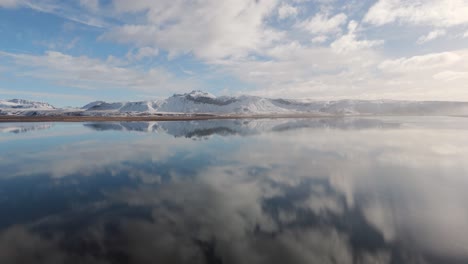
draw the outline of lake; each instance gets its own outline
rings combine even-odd
[[[468,263],[468,119],[459,117],[367,117],[356,118],[225,120],[170,122],[72,123],[0,123],[0,263],[323,263]]]

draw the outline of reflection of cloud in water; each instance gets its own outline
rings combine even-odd
[[[0,167],[4,168],[4,173],[0,178],[4,177],[38,175],[49,175],[57,178],[77,174],[91,176],[103,168],[110,166],[120,167],[125,165],[126,161],[140,160],[141,164],[153,161],[164,160],[179,151],[186,152],[190,152],[191,147],[196,147],[196,142],[189,140],[178,140],[171,137],[164,136],[155,141],[152,137],[132,138],[131,142],[124,140],[114,140],[112,139],[103,141],[95,140],[79,141],[61,145],[44,151],[43,150],[15,153],[3,158],[0,162]]]
[[[88,199],[73,200],[74,192],[68,191],[73,210],[39,216],[22,227],[14,227],[0,232],[0,245],[8,245],[8,252],[20,251],[42,241],[43,251],[60,260],[79,263],[105,263],[104,259],[132,263],[420,263],[466,263],[468,259],[468,211],[466,204],[468,144],[465,129],[432,129],[413,124],[393,127],[374,126],[358,129],[330,127],[286,130],[282,133],[270,133],[241,137],[213,137],[206,141],[194,141],[165,135],[128,138],[125,142],[102,142],[76,143],[64,149],[53,149],[43,161],[57,178],[41,183],[59,189],[68,186]],[[54,170],[55,163],[45,161],[64,155],[62,163],[84,156],[90,156],[65,170]],[[13,179],[5,179],[1,183],[6,189]],[[95,178],[94,189],[88,190],[89,180]],[[16,231],[22,239],[11,243]],[[100,163],[98,156],[108,154]],[[93,191],[101,194],[92,198]],[[35,165],[32,155],[28,160]],[[91,163],[93,170],[86,169]],[[71,148],[77,152],[67,153]]]
[[[49,263],[53,264],[57,263],[66,263],[66,256],[60,250],[54,242],[42,238],[38,235],[32,233],[22,227],[15,226],[5,231],[0,234],[0,261],[3,263]]]

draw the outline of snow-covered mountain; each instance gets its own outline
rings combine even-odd
[[[9,100],[0,100],[0,115],[29,115],[30,113],[35,111],[43,113],[47,113],[53,111],[57,111],[58,109],[51,105],[47,103],[31,101],[27,100],[19,99],[13,99]]]
[[[247,96],[231,97],[225,96],[217,97],[208,93],[198,91],[194,91],[186,94],[176,94],[164,100],[133,102],[110,103],[100,102],[92,103],[83,108],[87,114],[101,114],[149,113],[192,113],[254,115],[257,114],[295,114],[306,113],[326,115],[464,115],[468,114],[468,103],[462,102],[422,102],[387,100],[348,100],[326,101],[279,99],[272,99],[253,96]]]
[[[191,93],[174,95],[164,100],[133,102],[110,103],[100,102],[91,103],[88,107],[84,106],[85,112],[97,112],[120,113],[138,112],[153,113],[199,113],[222,114],[250,114],[273,113],[284,113],[291,112],[291,110],[277,105],[273,100],[251,96],[229,97],[225,96],[217,97],[208,93],[199,91],[192,91]]]
[[[116,102],[110,103],[102,101],[92,102],[78,109],[57,109],[48,104],[21,100],[0,101],[0,115],[41,115],[94,116],[116,116],[170,114],[203,114],[226,115],[266,115],[270,114],[283,115],[308,114],[325,116],[348,115],[468,115],[468,102],[453,102],[425,101],[421,102],[411,101],[383,100],[347,100],[325,101],[281,99],[272,99],[245,95],[236,97],[224,96],[217,97],[211,94],[200,91],[192,91],[191,93],[181,94],[176,94],[166,99],[148,101],[128,102]]]
[[[51,110],[56,109],[55,107],[47,103],[31,101],[27,100],[19,99],[13,99],[9,100],[0,100],[0,109],[34,109],[47,110]]]

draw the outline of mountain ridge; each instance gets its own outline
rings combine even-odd
[[[288,99],[278,98],[274,99],[247,95],[235,96],[216,96],[199,90],[195,90],[189,93],[176,94],[165,99],[142,101],[116,102],[95,101],[78,108],[56,108],[50,104],[19,99],[5,100],[0,100],[0,115],[34,116],[39,115],[116,116],[170,114],[203,114],[226,115],[262,115],[275,114],[279,115],[304,114],[333,115],[468,115],[468,102],[432,101],[412,101],[380,99],[376,100],[356,100],[350,99],[322,101],[307,99]]]
[[[58,109],[53,106],[49,104],[44,102],[40,102],[22,99],[11,99],[7,100],[0,100],[0,109],[8,108],[17,109],[32,109],[30,108],[37,109],[51,109],[49,110]]]

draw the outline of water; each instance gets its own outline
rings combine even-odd
[[[0,124],[0,263],[468,263],[468,119],[441,117],[355,118],[264,120],[237,120],[143,123],[100,123]]]

